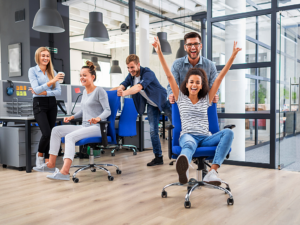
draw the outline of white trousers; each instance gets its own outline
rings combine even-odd
[[[61,142],[61,138],[65,136],[65,144],[64,159],[67,158],[71,159],[73,161],[75,153],[75,143],[80,140],[85,138],[92,137],[97,137],[101,136],[100,126],[94,126],[84,127],[80,125],[63,125],[61,126],[57,126],[52,129],[50,141],[50,147],[49,154],[55,155],[57,156],[60,148]]]

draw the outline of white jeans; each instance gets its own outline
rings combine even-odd
[[[60,148],[61,140],[62,137],[65,137],[65,146],[64,159],[67,158],[71,159],[73,161],[75,153],[75,143],[80,140],[85,138],[92,137],[97,137],[101,136],[100,126],[94,126],[84,127],[80,125],[63,125],[61,126],[57,126],[52,129],[50,141],[50,147],[49,154],[55,155],[57,156]]]

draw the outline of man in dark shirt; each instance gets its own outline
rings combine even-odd
[[[141,67],[138,56],[132,54],[127,57],[126,62],[129,73],[125,79],[120,85],[121,86],[111,89],[114,90],[118,90],[118,96],[124,97],[125,96],[132,95],[133,100],[138,113],[142,116],[144,112],[147,104],[147,110],[148,118],[150,126],[150,133],[153,150],[155,157],[147,166],[152,166],[159,165],[163,164],[163,159],[160,140],[159,135],[158,126],[160,117],[160,113],[162,110],[171,121],[171,106],[167,98],[167,92],[165,88],[163,88],[157,79],[153,71],[146,67]],[[126,90],[128,86],[132,87]]]

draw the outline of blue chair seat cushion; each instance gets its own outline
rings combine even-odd
[[[88,138],[87,138],[80,140],[74,144],[77,145],[75,146],[79,146],[93,143],[101,143],[102,141],[102,137],[90,137]],[[112,139],[111,136],[107,136],[108,143],[112,143]],[[61,140],[62,143],[65,143],[65,139],[64,136]]]
[[[197,148],[193,156],[193,158],[202,157],[207,157],[206,160],[212,160],[214,157],[217,146],[210,146],[208,147],[201,147]],[[172,154],[173,152],[172,158],[175,159],[180,155],[181,151],[181,147],[179,146],[173,146],[172,149]],[[230,150],[229,153],[231,150],[230,148]]]

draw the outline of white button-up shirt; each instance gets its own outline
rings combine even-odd
[[[61,94],[61,88],[59,82],[57,81],[54,89],[52,89],[52,86],[48,87],[47,84],[48,81],[49,83],[49,79],[47,75],[47,71],[46,70],[45,75],[37,64],[35,67],[31,67],[28,72],[28,75],[31,86],[36,94],[39,94],[46,90],[47,94],[48,95],[37,95],[33,94],[33,97],[39,97],[56,96],[60,96]],[[54,70],[54,75],[55,77],[57,73]]]

